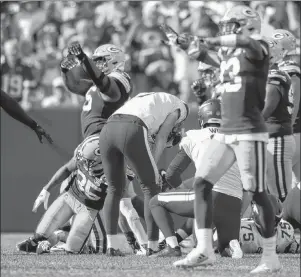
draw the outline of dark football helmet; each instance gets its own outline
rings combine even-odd
[[[205,127],[209,124],[221,124],[221,103],[219,99],[209,99],[200,106],[198,112],[198,121],[201,128]]]

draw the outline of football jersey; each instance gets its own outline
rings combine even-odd
[[[187,118],[189,111],[187,104],[181,100],[177,97],[167,93],[163,92],[146,92],[144,93],[140,93],[129,101],[115,112],[113,114],[121,114],[132,115],[137,117],[141,119],[145,124],[147,126],[149,135],[154,135],[159,131],[160,127],[164,122],[168,115],[175,111],[179,109],[180,111],[180,115],[176,123],[177,124],[183,121]]]
[[[287,60],[278,64],[278,66],[279,70],[283,71],[289,74],[290,77],[296,76],[299,78],[299,82],[300,80],[301,74],[299,65],[295,62],[291,60]],[[300,133],[300,123],[301,125],[300,118],[300,106],[301,102],[299,102],[299,106],[297,107],[294,106],[293,109],[298,109],[298,112],[296,120],[293,126],[293,132],[296,133]],[[291,88],[289,94],[289,99],[290,103],[294,104],[294,98],[293,91]]]
[[[253,219],[241,219],[240,236],[241,249],[245,253],[253,254],[258,253],[262,253],[263,249],[263,240],[261,235],[259,232]],[[290,223],[282,219],[277,226],[276,233],[276,249],[277,253],[290,253],[290,246],[296,242],[294,234],[294,230]]]
[[[292,124],[291,120],[292,104],[289,100],[289,92],[291,84],[290,76],[284,71],[276,70],[270,70],[269,72],[267,84],[271,85],[275,94],[278,93],[281,95],[280,100],[277,106],[273,112],[270,116],[266,121],[267,126],[270,137],[283,136],[292,134]]]
[[[21,101],[23,97],[23,90],[29,87],[33,85],[30,85],[34,82],[34,78],[32,70],[33,69],[26,65],[24,65],[19,59],[16,63],[15,67],[11,68],[7,63],[2,64],[1,67],[1,87],[3,91],[4,91],[10,96],[17,101]]]
[[[69,190],[71,194],[73,194],[75,198],[88,207],[96,210],[100,210],[103,206],[106,195],[107,186],[105,178],[98,148],[92,150],[97,158],[97,159],[91,167],[87,166],[87,162],[82,157],[82,149],[89,144],[99,140],[99,135],[95,135],[87,138],[77,147],[74,154],[75,154],[77,166],[75,179],[73,177],[73,181]]]
[[[191,159],[194,163],[196,169],[202,166],[204,162],[204,155],[206,151],[209,146],[211,138],[218,132],[218,128],[214,127],[209,127],[203,129],[195,130],[191,130],[187,131],[185,136],[182,139],[180,143],[180,148],[182,148]],[[222,193],[235,197],[242,199],[243,192],[241,179],[237,163],[234,164],[221,178],[214,186],[212,190]]]
[[[220,70],[220,78],[223,88],[221,100],[222,121],[221,125],[220,132],[226,134],[243,134],[267,132],[263,116],[262,117],[261,111],[264,106],[264,98],[266,87],[266,83],[268,75],[269,63],[269,57],[268,53],[262,60],[252,60],[247,57],[246,50],[241,48],[231,49],[222,47],[218,53],[221,61]],[[261,41],[263,49],[268,49],[267,42]]]
[[[107,76],[114,79],[116,81],[121,93],[121,98],[116,102],[105,102],[100,94],[99,90],[96,86],[92,86],[87,92],[85,96],[86,100],[83,106],[81,116],[81,120],[82,134],[85,138],[94,134],[99,133],[102,129],[107,120],[112,114],[115,111],[123,105],[127,101],[129,93],[131,92],[131,80],[128,74],[122,71],[114,71],[107,75]]]

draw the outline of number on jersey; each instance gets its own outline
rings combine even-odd
[[[232,83],[228,82],[223,84],[223,86],[222,93],[227,92],[235,92],[239,91],[242,85],[242,81],[240,76],[236,76],[240,71],[240,62],[238,58],[237,57],[233,57],[226,61],[222,61],[220,67],[220,77],[221,83],[223,83],[226,72],[228,73],[230,78],[232,79],[234,83]]]
[[[249,241],[254,241],[255,237],[254,239],[254,235],[253,233],[251,224],[249,224],[247,225],[241,226],[241,229],[245,229],[247,230],[246,233],[243,234],[243,237],[244,241],[248,242]]]
[[[86,93],[85,99],[86,99],[83,105],[83,106],[82,110],[87,112],[91,110],[92,106],[92,97],[90,93],[91,93],[90,90]]]
[[[6,92],[12,97],[15,98],[19,98],[22,96],[23,84],[23,79],[21,75],[14,75],[4,74],[2,77],[2,89]]]

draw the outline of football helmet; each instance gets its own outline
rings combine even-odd
[[[198,70],[201,79],[207,88],[210,87],[214,86],[214,84],[218,81],[218,77],[217,72],[218,70],[214,67],[210,65],[200,62],[199,61]]]
[[[290,32],[286,30],[282,29],[276,29],[275,31],[274,29],[272,36],[273,40],[274,40],[280,43],[281,47],[283,48],[285,53],[284,56],[292,54],[290,55],[292,55],[296,53],[296,39],[294,35]]]
[[[265,38],[266,41],[269,45],[269,49],[270,55],[269,54],[270,61],[269,59],[270,65],[272,65],[283,60],[285,53],[284,49],[280,43],[280,42],[274,39],[269,37],[270,38]]]
[[[249,36],[255,34],[259,34],[261,30],[261,20],[259,14],[254,10],[246,6],[242,5],[237,5],[227,10],[224,16],[218,25],[220,30],[219,35],[238,34],[238,33]]]
[[[198,121],[201,128],[205,128],[208,124],[221,124],[221,104],[220,100],[216,99],[210,99],[206,101],[199,107],[198,114]]]
[[[98,177],[103,174],[103,170],[99,147],[99,137],[98,135],[94,135],[88,137],[80,144],[76,150],[76,157],[78,161],[82,164],[84,168],[91,176]]]
[[[99,46],[94,52],[91,59],[95,62],[96,66],[106,74],[108,74],[117,69],[121,70],[123,71],[125,66],[126,56],[124,52],[119,48],[112,44],[106,44]]]

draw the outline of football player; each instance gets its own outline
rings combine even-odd
[[[106,224],[108,243],[108,248],[117,255],[123,255],[118,249],[117,228],[119,204],[125,184],[125,158],[132,169],[141,182],[141,187],[144,193],[144,209],[148,238],[148,249],[147,256],[152,254],[158,249],[158,241],[159,231],[152,217],[149,207],[149,200],[160,191],[159,185],[160,183],[158,170],[156,165],[166,145],[168,140],[173,140],[174,135],[188,115],[188,105],[175,96],[163,92],[155,93],[149,93],[140,93],[120,108],[109,118],[100,135],[100,149],[105,173],[108,183],[108,194],[105,202],[104,211],[104,217]],[[152,152],[147,138],[155,134],[155,143]]]
[[[63,225],[74,215],[73,222],[66,243],[66,251],[72,253],[81,253],[92,228],[93,223],[99,211],[103,206],[104,200],[106,196],[107,185],[106,184],[99,152],[98,135],[87,137],[76,149],[73,158],[64,166],[60,168],[43,189],[34,204],[33,211],[36,211],[39,206],[43,203],[46,211],[38,225],[33,236],[17,245],[17,249],[20,251],[41,253],[50,251],[50,247],[57,243],[57,236],[53,237],[54,231]],[[72,184],[68,191],[61,194],[51,205],[48,210],[47,207],[50,193],[49,192],[52,188],[62,183],[76,169],[76,176],[74,176]]]
[[[269,71],[269,73],[266,87],[265,100],[265,104],[262,113],[267,125],[269,136],[269,141],[267,147],[267,185],[270,193],[274,195],[283,202],[285,199],[292,186],[292,160],[295,150],[295,140],[293,136],[291,113],[293,103],[289,103],[289,92],[291,85],[291,80],[289,75],[284,71],[277,69],[273,69]],[[269,43],[270,55],[270,65],[271,67],[276,63],[283,59],[284,53],[284,49],[278,41],[271,38],[266,38]]]
[[[289,100],[292,105],[293,103],[293,108],[291,107],[288,108],[291,115],[292,116],[293,132],[296,144],[296,150],[293,157],[293,173],[294,181],[293,185],[300,183],[300,66],[290,57],[296,53],[296,40],[293,34],[286,30],[280,29],[276,29],[273,33],[272,38],[280,44],[284,51],[284,59],[280,61],[277,65],[279,70],[283,71],[289,74],[291,81],[291,85],[289,95]]]
[[[27,114],[26,113],[15,100],[2,90],[0,90],[1,92],[0,104],[3,109],[12,117],[30,128],[36,133],[40,142],[43,143],[43,137],[45,137],[49,143],[53,143],[53,141],[49,134],[47,134],[45,130],[40,126]]]
[[[273,195],[268,195],[276,211],[275,224],[277,243],[276,249],[277,253],[300,253],[300,246],[296,239],[294,235],[294,229],[292,225],[288,222],[282,219],[281,220],[282,212],[282,206],[280,201]],[[262,253],[262,231],[260,225],[258,222],[258,210],[256,204],[253,203],[251,204],[252,212],[251,218],[244,218],[241,220],[240,235],[240,239],[241,247],[244,253],[253,254],[258,253]]]
[[[210,99],[200,106],[198,114],[198,119],[201,129],[188,131],[180,143],[180,150],[177,155],[171,163],[171,167],[167,169],[167,179],[173,188],[180,186],[178,190],[161,193],[151,199],[150,204],[152,214],[157,224],[164,235],[168,247],[153,256],[161,257],[181,256],[181,250],[178,244],[178,240],[174,234],[173,221],[170,213],[174,213],[186,217],[194,218],[194,202],[195,196],[192,185],[193,183],[193,178],[181,185],[181,174],[192,163],[194,163],[196,170],[195,176],[198,176],[198,171],[204,162],[204,156],[212,138],[219,130],[221,119],[221,113],[220,100],[216,99]],[[225,256],[225,248],[230,248],[232,258],[242,258],[242,252],[238,244],[239,236],[241,201],[243,193],[242,183],[236,162],[217,183],[213,186],[213,201],[214,211],[213,222],[216,227],[219,238],[219,252]]]
[[[195,215],[197,223],[196,234],[198,242],[197,247],[191,251],[185,259],[174,263],[175,266],[199,266],[211,264],[216,260],[212,245],[212,204],[212,187],[237,160],[244,188],[253,194],[252,198],[260,208],[261,221],[263,233],[263,254],[259,265],[251,273],[272,272],[282,269],[276,251],[276,238],[273,227],[274,213],[272,205],[267,195],[265,178],[266,166],[266,150],[268,139],[268,132],[261,112],[264,103],[260,96],[265,94],[265,90],[269,67],[269,44],[260,38],[261,22],[259,14],[247,6],[237,5],[226,11],[220,23],[220,36],[212,38],[196,39],[191,43],[187,36],[170,36],[173,43],[184,46],[191,58],[220,67],[220,78],[223,89],[221,100],[222,110],[222,120],[220,132],[215,135],[211,142],[204,160],[206,161],[198,171],[198,176],[195,180],[194,186],[195,196]],[[220,47],[219,52],[211,51],[211,47]]]

